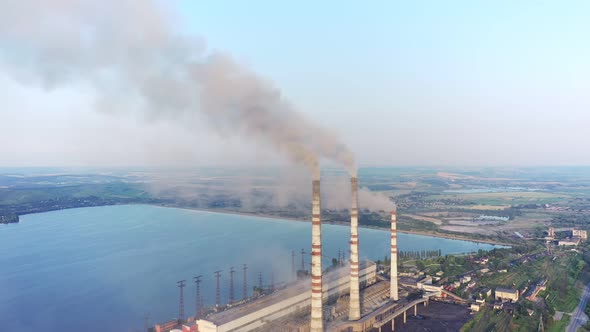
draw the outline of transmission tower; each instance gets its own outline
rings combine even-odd
[[[261,292],[263,288],[263,285],[262,272],[259,272],[258,281],[258,288],[259,288]]]
[[[301,270],[304,271],[305,271],[305,253],[304,249],[301,249]]]
[[[291,270],[293,278],[296,278],[296,272],[295,261],[295,257],[296,255],[294,250],[292,250],[291,257]]]
[[[202,304],[200,292],[200,285],[202,276],[198,274],[198,276],[193,277],[196,288],[195,299],[195,314],[197,318],[200,318],[201,314],[201,306]]]
[[[184,322],[184,302],[183,289],[185,286],[185,284],[186,280],[182,280],[177,282],[178,286],[180,290],[179,309],[179,320],[182,322]]]
[[[229,298],[229,304],[233,304],[234,300],[234,274],[235,272],[234,267],[231,267],[229,273],[230,271],[230,279]]]
[[[243,264],[243,282],[242,297],[244,300],[247,299],[248,295],[247,280],[247,264]]]
[[[216,307],[219,307],[221,302],[220,285],[221,270],[214,272],[216,276]]]
[[[147,332],[148,331],[149,323],[149,313],[147,313],[144,317],[144,332]]]

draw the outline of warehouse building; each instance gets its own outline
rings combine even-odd
[[[519,293],[518,290],[511,289],[505,288],[496,288],[495,292],[495,296],[496,300],[507,301],[517,302],[519,297]]]

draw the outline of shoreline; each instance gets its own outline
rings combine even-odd
[[[143,204],[154,206],[170,208],[175,208],[198,211],[216,213],[235,215],[272,219],[300,222],[312,222],[309,220],[301,219],[290,217],[275,216],[266,214],[262,214],[234,211],[198,208],[169,205],[147,204]],[[467,237],[448,234],[436,233],[432,233],[424,231],[404,230],[397,229],[399,233],[418,235],[442,238],[453,240],[458,240],[479,243],[512,247],[514,244],[491,240],[481,239],[474,239]],[[389,227],[379,227],[367,225],[359,225],[359,228],[361,228],[388,231]],[[326,224],[342,226],[349,226],[350,223],[329,221],[322,221],[323,224]]]
[[[252,217],[299,222],[305,222],[309,223],[312,221],[297,218],[245,212],[189,207],[173,205],[142,203],[125,203],[121,204],[116,204],[89,206],[71,207],[61,209],[51,210],[40,212],[22,214],[24,215],[42,213],[80,208],[86,208],[112,206],[129,205],[142,205],[166,208],[172,208],[197,211],[212,213],[217,213]],[[440,233],[433,233],[424,231],[412,230],[402,230],[398,229],[399,233],[418,235],[455,240],[466,241],[470,242],[504,246],[512,247],[516,244],[507,243],[499,241],[482,239],[475,239],[465,236]],[[359,225],[360,228],[388,231],[390,227],[379,227],[367,225]],[[342,226],[349,226],[350,223],[330,221],[324,221],[321,223],[326,224]]]

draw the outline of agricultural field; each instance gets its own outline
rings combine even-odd
[[[526,204],[550,204],[560,202],[565,202],[572,197],[571,196],[559,193],[555,193],[534,191],[526,192],[501,192],[479,193],[442,194],[429,197],[430,200],[454,200],[474,203],[478,208],[491,209],[498,209],[502,207]],[[466,207],[473,208],[473,207],[466,206]]]

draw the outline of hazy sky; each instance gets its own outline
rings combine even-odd
[[[185,34],[205,38],[208,47],[230,53],[239,61],[274,83],[294,106],[315,122],[336,132],[355,154],[360,165],[543,165],[590,164],[590,41],[590,1],[384,1],[363,2],[331,1],[186,1],[166,1],[175,26]],[[9,64],[0,64],[0,166],[184,165],[247,164],[268,160],[282,160],[268,146],[235,136],[222,138],[203,123],[187,127],[172,121],[161,121],[131,114],[108,114],[93,110],[94,95],[86,85],[73,83],[49,89],[15,80],[7,74]],[[0,0],[0,10],[14,5],[17,0]]]

